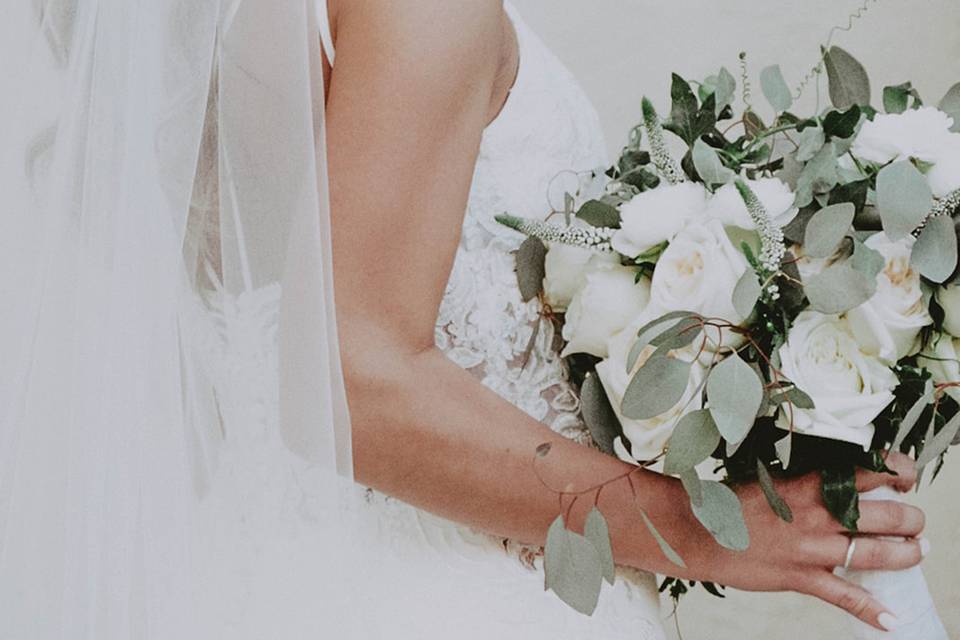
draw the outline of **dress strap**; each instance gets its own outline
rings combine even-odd
[[[335,54],[331,32],[328,14],[327,0],[315,0],[316,15],[322,46],[326,55],[328,62],[332,65],[334,61]]]

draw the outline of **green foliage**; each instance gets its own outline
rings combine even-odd
[[[620,228],[620,214],[616,207],[598,200],[587,200],[579,209],[576,213],[576,217],[595,227]]]
[[[544,553],[545,588],[554,591],[559,598],[577,611],[590,616],[596,608],[601,590],[604,573],[603,561],[595,545],[586,537],[567,529],[562,516],[558,516],[548,530]]]
[[[854,205],[850,203],[843,203],[828,206],[816,212],[810,219],[806,226],[803,245],[805,254],[815,258],[827,258],[833,255],[850,229],[854,219],[855,211]]]
[[[596,549],[600,559],[604,579],[613,586],[615,579],[615,568],[608,524],[600,511],[595,507],[588,513],[584,527],[584,535],[593,545]]]
[[[721,483],[707,480],[701,482],[703,498],[701,505],[692,504],[693,512],[698,519],[713,536],[717,543],[726,548],[735,551],[744,551],[749,547],[750,539],[743,515],[742,506],[739,499],[732,489]]]
[[[940,110],[945,112],[952,117],[954,122],[951,131],[956,132],[960,132],[960,81],[952,86],[941,100],[938,106]]]
[[[623,434],[621,425],[614,411],[599,379],[595,373],[586,376],[580,388],[581,411],[584,421],[590,432],[593,440],[601,451],[612,455],[614,453],[613,444],[615,438]]]
[[[859,509],[859,497],[856,487],[856,476],[855,469],[852,465],[835,468],[828,468],[821,471],[821,494],[828,510],[839,523],[854,534],[858,531]]]
[[[702,138],[698,138],[694,143],[692,151],[692,160],[697,173],[704,183],[709,187],[726,184],[732,180],[736,174],[729,168],[724,165],[717,151],[705,143]]]
[[[823,52],[828,79],[829,94],[832,102],[837,109],[845,110],[856,105],[869,105],[871,92],[868,74],[862,65],[849,53],[836,45]]]
[[[910,161],[899,161],[884,167],[877,176],[877,203],[884,231],[891,240],[898,240],[908,235],[924,221],[933,206],[933,195],[926,179]]]
[[[791,509],[784,499],[778,492],[768,470],[762,461],[757,459],[757,468],[758,480],[765,497],[772,510],[783,520],[789,523],[793,522],[793,514]]]
[[[527,237],[518,249],[516,257],[516,271],[518,283],[522,298],[526,302],[538,296],[542,289],[545,272],[546,245],[540,240],[533,237]]]
[[[779,65],[773,65],[763,69],[760,76],[761,88],[767,100],[776,112],[780,112],[787,111],[791,106],[793,102],[792,94],[784,79]]]
[[[748,268],[741,276],[736,285],[733,292],[732,300],[735,311],[743,318],[748,318],[751,314],[761,295],[762,291],[758,276],[753,268]]]
[[[646,527],[656,541],[659,547],[667,559],[676,565],[685,569],[686,565],[681,557],[671,546],[657,529],[649,517],[643,509],[640,509],[640,513]]]
[[[719,431],[728,443],[740,443],[753,425],[764,396],[762,383],[755,372],[738,354],[734,353],[724,359],[710,371],[706,386],[706,390],[709,409]]]
[[[923,104],[919,94],[909,81],[900,85],[883,87],[883,101],[884,109],[887,113],[898,114],[903,112],[910,108],[917,109]]]
[[[672,103],[670,121],[664,124],[664,128],[678,136],[691,147],[697,139],[713,130],[717,122],[716,103],[716,95],[712,93],[708,95],[701,105],[687,81],[677,74],[672,74],[671,95]]]
[[[937,216],[928,220],[912,249],[911,258],[911,263],[916,266],[922,275],[933,282],[942,283],[952,275],[957,267],[958,258],[957,239],[952,218],[945,216]]]
[[[628,385],[624,394],[621,412],[628,418],[638,420],[653,418],[671,409],[680,401],[688,385],[691,363],[663,354],[656,353],[641,366]]]
[[[664,465],[664,472],[668,474],[677,474],[694,468],[709,457],[720,444],[721,436],[709,411],[701,409],[689,412],[680,419],[669,440]]]

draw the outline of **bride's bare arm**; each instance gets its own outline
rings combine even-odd
[[[557,494],[544,487],[534,468],[535,448],[546,441],[552,444],[551,454],[537,463],[542,476],[556,488],[586,488],[624,474],[632,468],[613,458],[563,439],[492,392],[434,347],[434,323],[455,252],[482,131],[503,98],[495,89],[511,34],[497,0],[365,0],[340,3],[337,19],[337,59],[330,85],[327,116],[337,304],[353,429],[356,472],[359,481],[435,513],[504,536],[540,544],[558,511]],[[797,516],[792,526],[774,517],[756,486],[740,488],[753,545],[738,555],[720,548],[696,521],[678,481],[643,471],[633,472],[636,499],[625,479],[611,484],[601,492],[600,507],[609,521],[617,561],[644,569],[756,590],[796,590],[822,597],[875,625],[882,609],[866,592],[831,575],[830,567],[843,563],[848,541],[821,504],[815,478],[784,482],[781,489]],[[863,532],[915,536],[924,528],[921,511],[882,501],[861,506]],[[856,567],[903,568],[920,562],[919,544],[865,539],[857,546]],[[639,518],[640,505],[688,564],[685,570],[669,563]],[[587,495],[572,510],[570,526],[577,529],[593,502]],[[862,475],[860,484],[863,489],[895,482],[891,476]],[[913,482],[908,466],[897,481],[903,489]]]

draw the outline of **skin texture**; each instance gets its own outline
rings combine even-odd
[[[498,0],[331,0],[329,6],[337,53],[335,72],[327,66],[327,121],[337,307],[348,396],[352,415],[356,477],[360,482],[439,515],[504,536],[540,544],[559,511],[558,494],[545,486],[578,491],[615,479],[599,493],[599,506],[608,519],[616,561],[651,571],[757,591],[797,591],[820,597],[875,626],[882,609],[867,593],[830,573],[844,561],[849,540],[824,508],[814,476],[779,483],[779,490],[796,514],[792,525],[775,518],[757,485],[738,487],[752,541],[749,551],[738,554],[719,547],[695,519],[679,481],[637,469],[625,478],[631,467],[611,457],[567,441],[505,401],[444,356],[434,345],[434,323],[453,261],[482,131],[502,106],[516,69],[516,38]],[[924,516],[918,509],[891,501],[862,504],[862,533],[853,562],[855,568],[898,569],[918,564]],[[901,475],[860,474],[861,490],[892,483],[904,491],[915,482],[911,464],[902,457],[892,456],[889,462]],[[684,571],[665,558],[639,516],[641,506],[688,565]],[[578,531],[597,494],[594,490],[571,504],[568,526]],[[548,442],[553,446],[546,458],[535,459],[536,446]],[[880,541],[870,535],[907,536],[904,542]]]

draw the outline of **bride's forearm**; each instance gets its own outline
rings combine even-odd
[[[642,522],[638,507],[643,506],[665,531],[689,532],[691,515],[677,481],[636,469],[609,456],[565,439],[493,393],[436,349],[428,349],[411,356],[390,358],[379,357],[364,366],[350,357],[347,379],[353,423],[357,480],[431,512],[502,536],[542,544],[549,526],[561,510],[557,490],[578,491],[607,483],[600,493],[600,508],[608,519],[616,561],[650,570],[673,571]],[[594,490],[576,499],[570,512],[569,526],[578,530],[598,494]],[[552,443],[548,457],[536,459],[536,447],[545,442]],[[637,498],[624,474],[630,473]],[[570,496],[562,503],[569,508]]]

